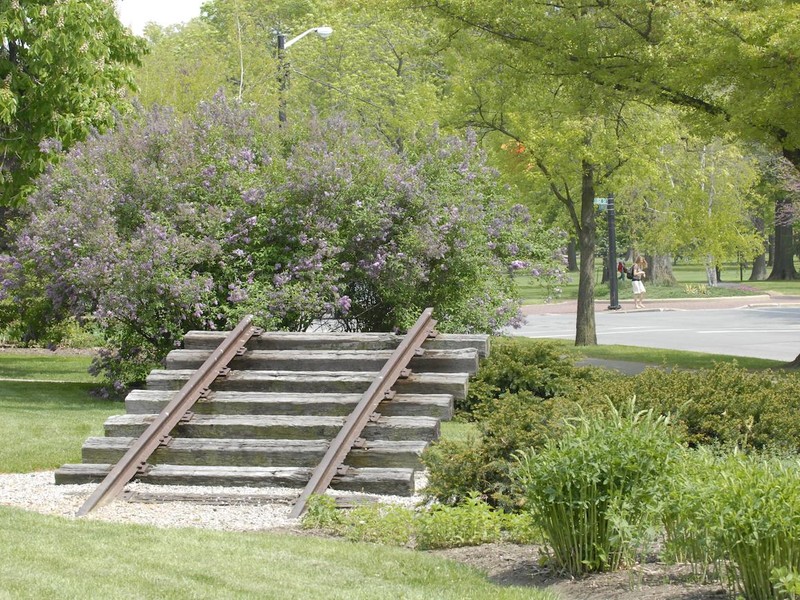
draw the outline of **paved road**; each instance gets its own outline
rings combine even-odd
[[[791,361],[800,354],[800,296],[764,296],[687,300],[667,300],[646,302],[645,310],[623,305],[622,310],[608,311],[608,302],[597,301],[595,314],[598,343],[693,351]],[[576,303],[572,301],[548,305],[526,306],[523,311],[527,316],[526,323],[522,328],[507,332],[513,335],[540,338],[574,339]]]

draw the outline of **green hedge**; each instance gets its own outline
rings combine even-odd
[[[793,371],[748,371],[733,364],[718,364],[713,368],[694,371],[671,371],[651,368],[638,375],[628,376],[600,368],[575,366],[573,357],[566,355],[552,342],[505,337],[494,342],[492,355],[483,362],[463,408],[468,418],[475,420],[481,435],[477,439],[460,442],[450,441],[433,445],[422,458],[430,472],[427,494],[441,501],[456,504],[473,492],[479,492],[490,502],[512,508],[520,506],[522,499],[509,474],[509,462],[518,451],[541,448],[548,439],[559,439],[566,419],[584,414],[596,418],[606,418],[609,406],[622,407],[635,398],[637,407],[668,416],[689,446],[715,445],[750,450],[777,449],[783,451],[800,451],[800,374]]]

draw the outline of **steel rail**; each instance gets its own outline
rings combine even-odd
[[[187,414],[198,398],[206,394],[211,383],[225,371],[230,361],[242,352],[247,341],[259,331],[251,325],[253,315],[248,315],[234,328],[176,394],[98,486],[77,512],[77,516],[85,515],[95,508],[105,504],[117,496],[135,475],[145,469],[149,458],[156,449],[169,440],[168,434]]]
[[[298,518],[305,512],[307,502],[311,495],[321,493],[327,488],[366,425],[374,416],[375,409],[382,400],[391,397],[391,389],[399,378],[409,371],[407,367],[410,361],[420,350],[423,342],[429,337],[435,335],[434,327],[436,323],[432,318],[432,308],[426,308],[413,327],[409,330],[347,419],[341,430],[331,443],[321,462],[314,470],[308,483],[296,501],[290,513],[290,518]]]

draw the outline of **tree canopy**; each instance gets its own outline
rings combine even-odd
[[[1,203],[7,204],[20,202],[32,189],[32,179],[42,172],[53,156],[88,136],[93,129],[111,126],[114,121],[114,109],[125,105],[124,90],[133,85],[130,66],[137,63],[144,48],[143,41],[130,34],[119,22],[112,3],[105,0],[12,0],[0,3],[0,152]]]

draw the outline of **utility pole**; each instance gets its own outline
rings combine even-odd
[[[288,85],[288,69],[285,60],[285,35],[279,32],[277,35],[278,61],[279,96],[279,111],[278,115],[280,124],[283,125],[286,121],[286,92]]]
[[[615,200],[613,194],[609,194],[607,200],[607,207],[609,246],[609,257],[608,261],[609,269],[609,278],[610,300],[609,310],[617,310],[621,309],[618,299],[618,281],[616,241],[615,224]]]
[[[286,42],[285,35],[281,32],[277,30],[278,70],[279,92],[280,96],[279,101],[279,123],[281,126],[287,121],[286,112],[286,92],[288,88],[289,76],[289,66],[285,58],[287,49],[301,39],[313,32],[325,40],[333,33],[333,29],[328,26],[321,26],[309,29]]]

